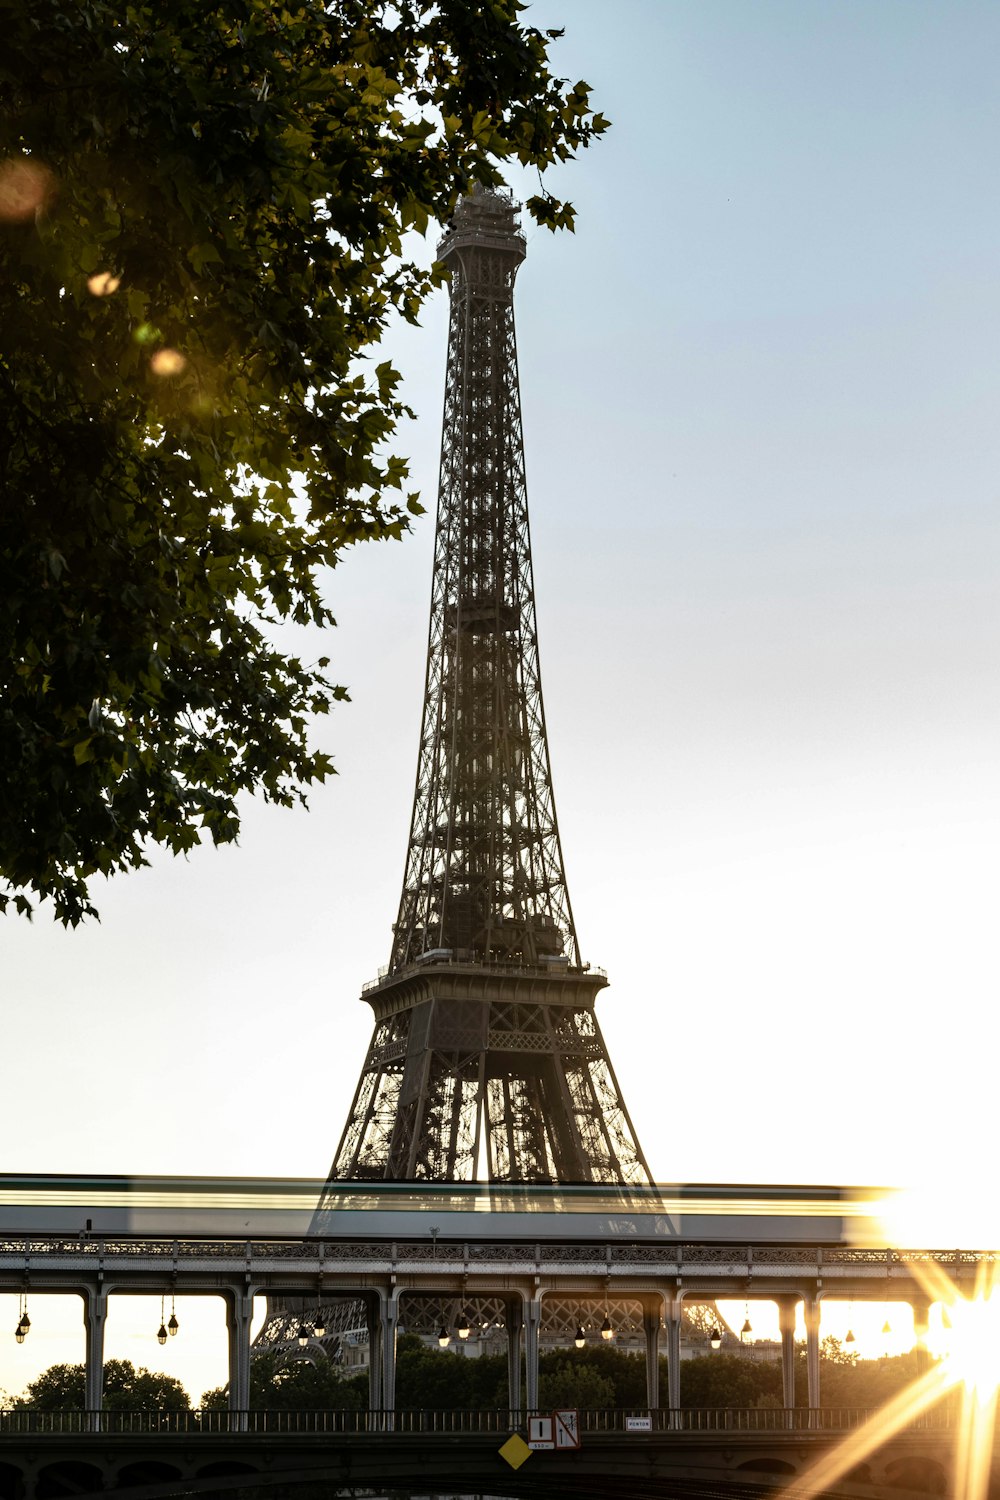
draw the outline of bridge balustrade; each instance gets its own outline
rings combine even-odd
[[[93,1424],[95,1413],[82,1410],[51,1412],[28,1410],[0,1410],[0,1440],[33,1435],[77,1437],[87,1435],[215,1436],[221,1434],[282,1436],[335,1435],[339,1436],[387,1434],[441,1436],[501,1435],[527,1430],[528,1415],[549,1416],[549,1411],[537,1413],[492,1409],[319,1410],[315,1411],[254,1410],[101,1411],[99,1435]],[[626,1433],[641,1439],[628,1425],[637,1418],[648,1420],[650,1433],[839,1433],[858,1430],[878,1413],[869,1408],[718,1408],[580,1409],[578,1426],[583,1435]],[[908,1420],[903,1431],[948,1433],[956,1428],[954,1403],[945,1402]]]

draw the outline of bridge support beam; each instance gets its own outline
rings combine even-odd
[[[521,1335],[524,1324],[523,1304],[521,1298],[518,1297],[507,1302],[505,1311],[507,1332],[508,1384],[508,1397],[509,1407],[512,1412],[520,1412],[522,1404],[521,1360]]]
[[[795,1346],[794,1342],[797,1300],[794,1296],[779,1296],[777,1300],[781,1346],[782,1385],[783,1405],[787,1410],[796,1406],[795,1377]]]
[[[539,1346],[539,1339],[542,1307],[540,1294],[536,1294],[527,1300],[524,1307],[526,1405],[529,1412],[536,1411],[538,1406]]]
[[[911,1298],[914,1324],[916,1365],[918,1375],[924,1373],[929,1365],[929,1355],[927,1347],[929,1320],[930,1299],[926,1296]]]
[[[248,1424],[247,1417],[250,1400],[250,1330],[253,1314],[253,1295],[248,1289],[232,1288],[225,1292],[229,1363],[229,1411],[234,1414],[235,1430],[245,1430]]]
[[[87,1413],[87,1428],[93,1432],[100,1431],[103,1400],[104,1337],[107,1312],[107,1293],[101,1288],[88,1288],[84,1296],[85,1354],[85,1398],[84,1403]]]
[[[670,1301],[667,1307],[666,1323],[667,1343],[667,1386],[668,1406],[672,1412],[679,1411],[681,1403],[680,1378],[680,1353],[682,1318],[682,1303],[680,1299]]]
[[[383,1408],[389,1413],[395,1409],[397,1339],[399,1308],[399,1291],[394,1287],[390,1291],[380,1293],[378,1311],[381,1336],[378,1348],[381,1364],[381,1391]],[[374,1344],[370,1349],[371,1357],[375,1357],[376,1351]]]
[[[643,1313],[643,1325],[645,1336],[646,1380],[647,1405],[651,1410],[659,1407],[659,1334],[662,1320],[660,1306],[651,1304],[644,1304]]]
[[[807,1375],[807,1403],[810,1410],[816,1410],[821,1406],[820,1383],[820,1346],[819,1339],[821,1312],[820,1299],[815,1296],[806,1296],[803,1304],[806,1333]]]
[[[383,1410],[383,1380],[381,1303],[379,1297],[368,1295],[365,1299],[369,1354],[369,1404],[371,1411]]]

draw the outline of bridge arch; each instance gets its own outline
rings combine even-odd
[[[227,1459],[212,1462],[201,1466],[195,1471],[194,1478],[198,1480],[230,1478],[248,1476],[257,1476],[259,1472],[257,1466],[236,1460]]]
[[[100,1466],[78,1459],[64,1459],[45,1465],[38,1474],[35,1490],[36,1500],[60,1500],[64,1497],[74,1497],[80,1494],[95,1493],[103,1489],[103,1475]]]
[[[145,1459],[131,1462],[122,1466],[114,1477],[114,1488],[124,1488],[147,1484],[167,1483],[182,1478],[183,1470],[174,1464],[155,1459]]]
[[[764,1473],[778,1475],[793,1475],[798,1472],[795,1464],[783,1459],[769,1456],[760,1456],[743,1461],[737,1467],[737,1472],[747,1472]]]
[[[882,1474],[884,1482],[889,1488],[899,1488],[923,1494],[942,1496],[946,1494],[948,1489],[947,1475],[944,1466],[938,1460],[922,1455],[903,1455],[887,1461]]]

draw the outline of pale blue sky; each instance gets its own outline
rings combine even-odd
[[[590,80],[614,130],[554,183],[580,211],[576,237],[534,234],[519,282],[517,311],[544,688],[569,883],[585,955],[612,976],[599,1012],[625,1095],[654,1171],[662,1180],[897,1181],[942,1176],[992,1122],[993,1046],[984,1045],[996,992],[997,751],[1000,236],[997,183],[1000,8],[913,0],[544,1],[533,19],[568,27],[556,57],[561,72]],[[432,516],[406,541],[347,559],[331,587],[340,628],[326,649],[354,697],[323,728],[342,775],[314,796],[312,816],[251,808],[239,850],[203,851],[99,890],[103,925],[68,935],[41,913],[32,928],[9,919],[0,934],[7,1013],[2,1132],[10,1170],[324,1174],[333,1155],[369,1037],[359,986],[386,961],[399,892],[415,764],[430,578]],[[443,293],[417,332],[393,340],[420,423],[402,439],[433,509],[447,314]]]

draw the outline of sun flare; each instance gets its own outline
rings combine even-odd
[[[799,1494],[816,1497],[883,1446],[891,1438],[913,1424],[951,1392],[961,1392],[954,1437],[954,1466],[949,1493],[951,1500],[985,1500],[990,1490],[1000,1379],[1000,1262],[992,1255],[978,1262],[974,1291],[964,1296],[942,1266],[932,1259],[914,1265],[914,1272],[929,1298],[936,1303],[937,1320],[927,1340],[928,1352],[936,1356],[933,1365],[816,1463],[799,1479]]]
[[[992,1297],[988,1292],[972,1299],[958,1298],[943,1308],[942,1352],[953,1380],[976,1392],[980,1399],[992,1395],[1000,1384],[1000,1293]]]

